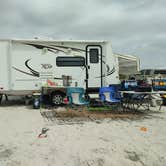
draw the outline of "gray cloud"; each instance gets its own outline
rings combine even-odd
[[[71,0],[73,1],[63,0],[60,1],[56,0],[31,0],[27,1],[15,0],[0,0],[0,38],[11,38],[15,37],[20,38],[32,38],[36,36],[57,38],[60,39],[103,39],[112,41],[113,51],[126,54],[131,54],[139,56],[141,59],[141,63],[142,67],[150,68],[157,67],[164,67],[166,60],[166,18],[165,19],[166,12],[165,8],[166,4],[166,0],[141,0],[137,1],[131,0],[88,0],[84,2],[81,0]]]

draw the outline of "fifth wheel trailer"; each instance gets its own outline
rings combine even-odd
[[[33,93],[40,92],[42,86],[54,87],[50,93],[55,95],[68,86],[76,87],[76,86],[85,88],[87,93],[92,93],[96,91],[103,86],[107,86],[111,84],[119,84],[118,65],[117,59],[115,57],[112,52],[111,43],[108,41],[77,41],[71,40],[67,41],[47,40],[41,40],[37,39],[27,40],[14,39],[12,40],[0,40],[0,95],[33,95]]]

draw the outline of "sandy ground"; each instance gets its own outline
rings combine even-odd
[[[50,121],[42,117],[39,110],[34,110],[26,106],[20,105],[14,105],[10,106],[4,105],[0,107],[0,166],[166,166],[166,108],[163,107],[161,112],[157,110],[149,113],[136,119],[130,119],[126,118],[122,119],[107,119],[100,121],[83,121],[80,123],[74,120],[70,123],[59,121],[55,119]],[[43,127],[49,128],[46,138],[37,138]]]

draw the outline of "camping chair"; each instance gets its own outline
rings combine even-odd
[[[67,90],[67,95],[69,102],[70,105],[83,106],[84,104],[84,106],[89,104],[89,101],[86,101],[83,97],[83,96],[85,92],[83,88],[75,87],[68,87]]]
[[[148,95],[144,94],[132,94],[128,95],[125,99],[125,103],[124,101],[125,104],[125,108],[127,108],[134,111],[138,111],[140,107],[141,109],[141,107],[146,110],[147,110],[151,109],[149,108],[150,106],[150,100],[151,100]]]
[[[104,102],[106,106],[110,106],[113,105],[111,106],[115,105],[119,107],[117,109],[119,110],[120,107],[121,109],[121,97],[120,92],[115,88],[117,87],[111,86],[109,87],[101,87],[99,90],[99,92],[100,100]]]

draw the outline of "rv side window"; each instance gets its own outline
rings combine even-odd
[[[85,58],[83,57],[57,57],[56,60],[56,65],[62,67],[68,67],[81,66],[85,66]]]
[[[98,63],[99,61],[99,50],[95,48],[89,50],[90,59],[90,63]]]

